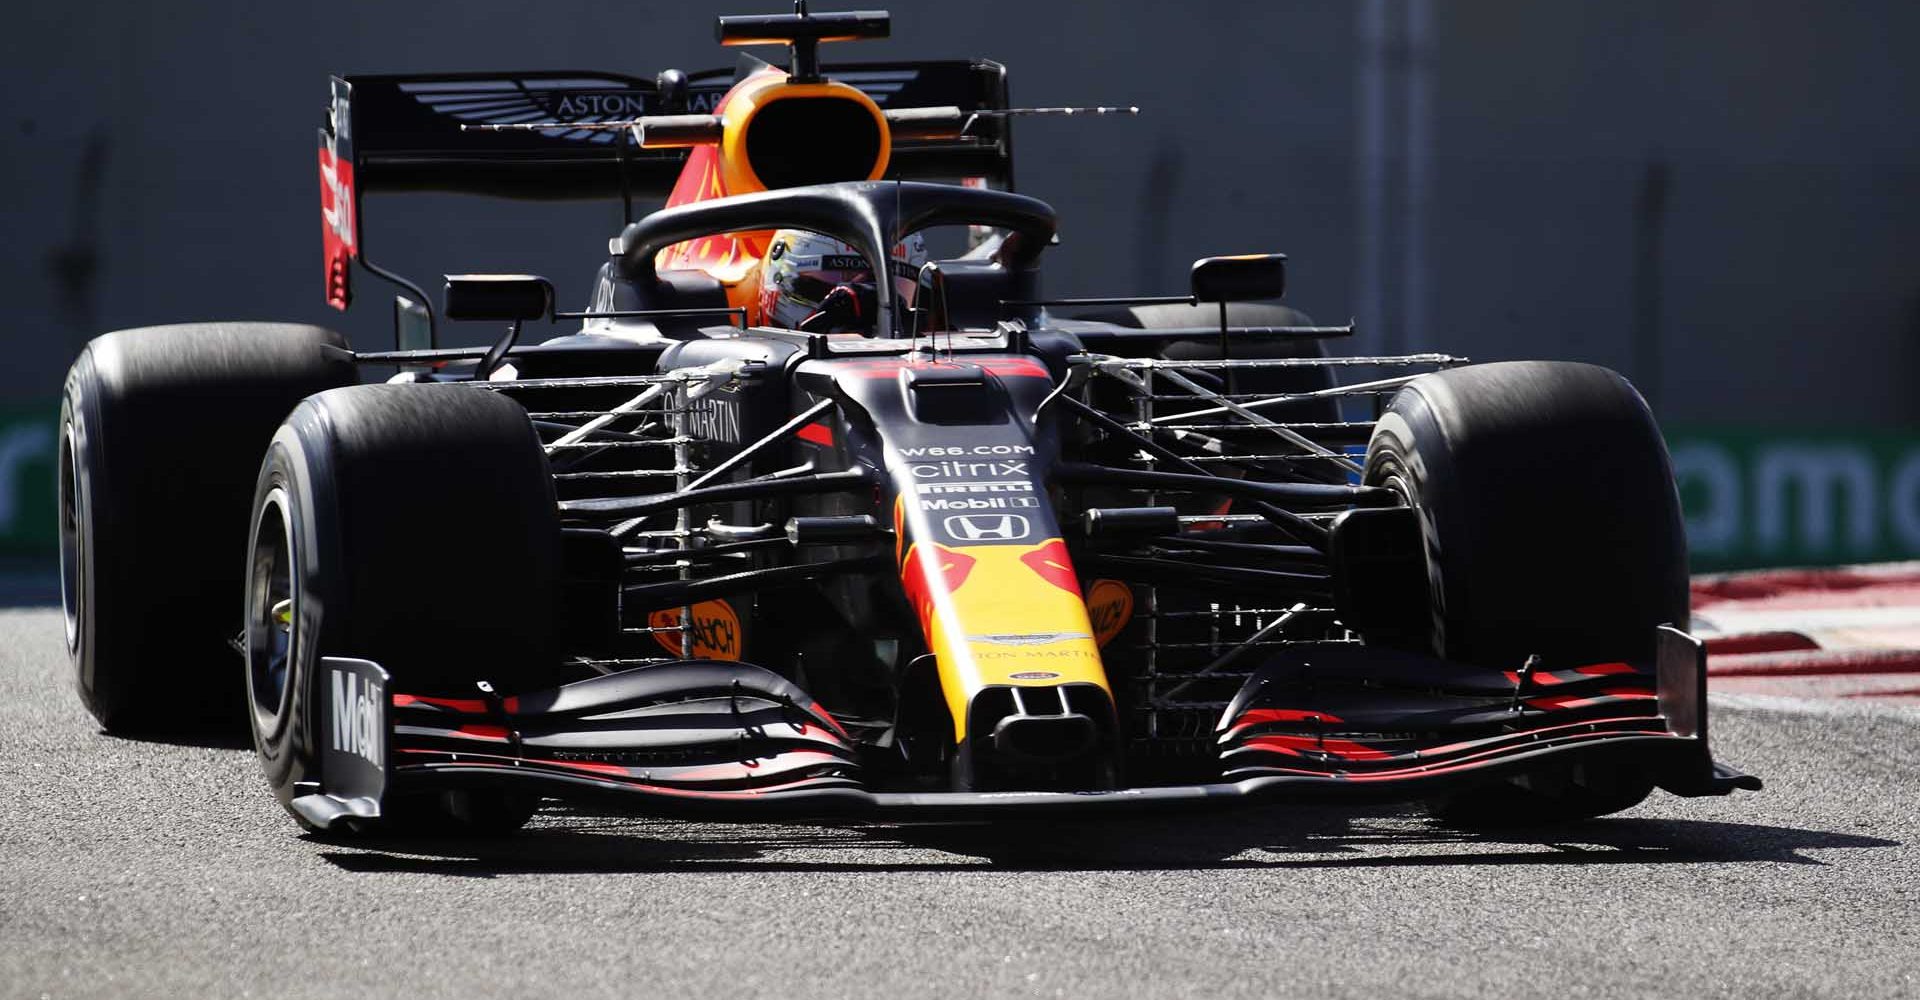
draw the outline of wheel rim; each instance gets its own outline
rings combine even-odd
[[[83,500],[77,484],[77,467],[72,427],[69,423],[63,429],[58,462],[58,485],[60,578],[67,648],[70,654],[78,654],[81,635],[80,620],[80,601],[84,592],[82,575],[84,571],[85,520],[81,507]]]
[[[286,712],[290,694],[288,681],[299,628],[294,573],[294,544],[287,496],[283,488],[275,485],[263,499],[255,528],[247,586],[245,643],[248,666],[248,686],[254,717],[264,733]]]
[[[1435,656],[1445,656],[1448,640],[1445,617],[1436,610],[1445,607],[1441,581],[1436,577],[1430,549],[1422,554],[1428,566],[1429,632],[1428,641]],[[1417,511],[1421,522],[1423,547],[1429,546],[1427,514],[1420,503],[1403,467],[1395,462],[1386,471],[1379,485],[1398,493],[1404,505]]]

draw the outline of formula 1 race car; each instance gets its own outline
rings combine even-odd
[[[320,151],[328,300],[345,309],[356,270],[397,283],[395,350],[357,352],[323,328],[246,322],[112,332],[89,343],[66,380],[59,481],[66,633],[86,705],[109,731],[136,733],[244,713],[273,792],[311,829],[512,829],[552,796],[671,814],[759,817],[965,817],[1145,809],[1293,796],[1423,799],[1462,823],[1543,821],[1616,812],[1658,788],[1689,797],[1760,786],[1708,755],[1703,645],[1690,636],[1685,543],[1668,456],[1647,404],[1618,374],[1555,361],[1470,365],[1450,355],[1326,357],[1351,326],[1318,326],[1283,306],[1284,257],[1258,253],[1197,261],[1188,295],[1065,300],[1042,295],[1038,267],[1057,228],[1049,205],[1011,191],[1013,118],[1068,110],[1011,107],[1003,66],[985,61],[850,64],[822,69],[819,44],[886,35],[885,13],[796,14],[718,19],[723,44],[788,46],[788,64],[641,79],[596,72],[336,78]],[[361,195],[406,190],[624,199],[667,197],[613,238],[586,310],[556,312],[549,282],[529,275],[448,275],[442,305],[368,258]],[[488,348],[439,347],[443,319],[505,324]],[[526,324],[563,320],[576,331],[522,345]]]

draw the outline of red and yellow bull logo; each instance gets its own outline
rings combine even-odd
[[[907,548],[901,567],[903,586],[938,664],[942,688],[956,723],[957,738],[963,737],[968,704],[980,689],[993,685],[1087,683],[1109,690],[1093,626],[1064,542],[1057,536],[1032,545],[989,544],[966,546],[914,543]]]

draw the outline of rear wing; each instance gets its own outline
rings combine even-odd
[[[328,302],[344,310],[351,300],[351,262],[357,261],[378,275],[396,278],[367,261],[360,199],[368,192],[432,191],[527,199],[664,198],[678,177],[687,149],[638,149],[625,129],[562,127],[520,131],[462,130],[462,126],[540,122],[600,125],[651,115],[710,112],[736,81],[734,69],[719,69],[684,76],[670,71],[653,80],[601,72],[526,72],[334,77],[329,118],[318,134]],[[824,68],[827,76],[864,90],[882,109],[955,106],[966,112],[1009,108],[1005,67],[989,60],[848,63]],[[1012,188],[1011,122],[1001,117],[982,117],[963,138],[896,139],[887,175],[908,179],[977,178],[989,187]]]

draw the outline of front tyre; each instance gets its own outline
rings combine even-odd
[[[372,660],[388,671],[393,693],[476,698],[480,680],[506,695],[551,683],[558,652],[557,608],[561,534],[552,482],[543,449],[522,407],[501,394],[465,385],[374,385],[328,391],[303,402],[274,436],[256,483],[246,594],[247,691],[254,741],[267,778],[281,804],[319,788],[318,677],[321,657],[344,656]],[[532,800],[481,790],[451,795],[389,796],[393,832],[485,832],[518,827],[531,813]]]
[[[1454,660],[1514,671],[1536,653],[1548,669],[1611,661],[1651,662],[1657,625],[1685,626],[1689,618],[1687,556],[1678,498],[1664,441],[1644,400],[1620,375],[1601,367],[1558,362],[1512,362],[1464,367],[1423,376],[1402,388],[1378,423],[1369,446],[1363,481],[1396,489],[1419,514],[1430,603],[1426,629],[1362,637],[1389,645],[1409,645]],[[1652,786],[1635,768],[1582,765],[1458,795],[1438,805],[1442,818],[1470,825],[1555,821],[1618,811],[1640,802]]]

